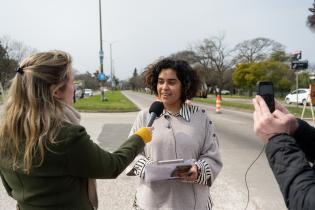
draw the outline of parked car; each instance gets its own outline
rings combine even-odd
[[[222,95],[227,95],[231,93],[229,92],[231,91],[222,89],[221,92]]]
[[[89,96],[93,96],[93,92],[92,89],[84,89],[84,96],[89,97]]]
[[[310,97],[309,99],[308,97],[310,93],[310,89],[298,89],[296,90],[295,90],[290,93],[285,97],[285,101],[287,104],[296,103],[305,105],[309,104]]]

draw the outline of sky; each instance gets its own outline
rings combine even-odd
[[[302,59],[306,59],[315,64],[315,34],[306,25],[306,18],[311,13],[307,10],[312,6],[313,0],[154,0],[102,0],[102,17],[104,60],[104,74],[110,74],[110,43],[112,47],[113,68],[115,74],[120,80],[130,78],[136,67],[140,73],[149,64],[161,57],[184,50],[206,38],[225,34],[225,46],[231,49],[237,44],[243,41],[259,37],[266,37],[279,42],[285,46],[287,52],[302,50]],[[80,72],[84,73],[88,71],[93,74],[99,66],[99,52],[100,46],[99,23],[99,0],[0,0],[0,37],[7,36],[14,40],[23,42],[27,46],[42,51],[58,49],[69,52],[73,58],[73,67]]]

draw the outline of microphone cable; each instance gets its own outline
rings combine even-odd
[[[246,205],[244,209],[245,210],[247,210],[249,203],[250,197],[250,193],[247,181],[247,175],[249,171],[251,168],[260,157],[263,152],[265,149],[265,145],[264,145],[261,150],[259,154],[255,159],[250,165],[247,169],[244,177],[245,179],[245,183],[247,191],[247,200]]]

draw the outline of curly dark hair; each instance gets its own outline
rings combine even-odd
[[[144,76],[146,84],[157,96],[158,94],[157,89],[158,77],[161,71],[167,69],[171,69],[175,71],[177,76],[180,81],[182,85],[182,89],[181,98],[182,102],[184,102],[188,99],[192,99],[196,94],[199,89],[201,83],[199,77],[197,73],[186,61],[182,60],[177,60],[169,58],[165,58],[155,63],[148,66],[144,72]]]

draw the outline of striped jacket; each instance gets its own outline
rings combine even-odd
[[[219,147],[218,140],[213,123],[208,117],[205,111],[196,106],[183,104],[179,114],[173,115],[164,110],[162,115],[153,124],[154,129],[152,141],[146,145],[143,154],[138,156],[134,162],[129,167],[128,175],[137,175],[141,178],[137,190],[134,206],[137,209],[152,210],[163,209],[176,210],[174,209],[189,210],[210,210],[212,205],[211,202],[209,188],[222,168],[222,164],[219,152]],[[177,180],[171,180],[154,182],[148,183],[144,181],[145,171],[145,166],[153,161],[164,160],[170,159],[195,159],[199,172],[198,179],[194,182],[184,182]],[[146,125],[149,119],[149,114],[148,109],[143,109],[138,115],[131,130],[130,135],[134,133],[137,129]]]

